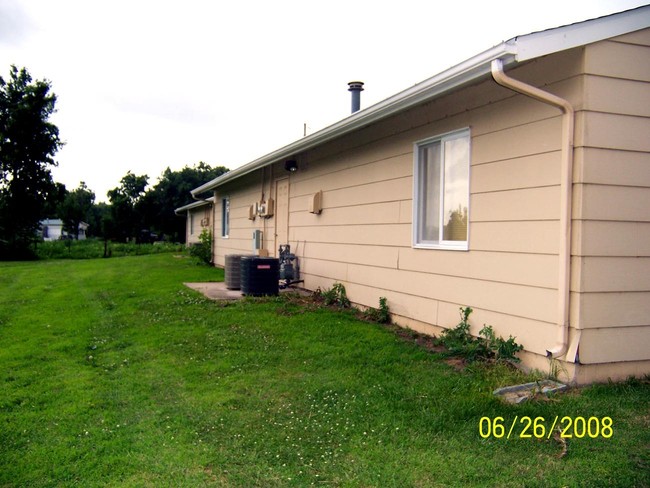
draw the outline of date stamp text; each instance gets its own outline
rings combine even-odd
[[[536,417],[522,416],[515,416],[511,422],[507,422],[504,417],[498,416],[493,418],[487,417],[481,417],[478,427],[480,437],[486,439],[491,437],[499,439],[504,438],[535,438],[540,439],[545,438],[550,439],[555,430],[561,438],[597,438],[601,437],[607,439],[612,438],[614,433],[612,417],[604,417],[558,416],[546,418],[541,416]]]

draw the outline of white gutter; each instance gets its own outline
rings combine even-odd
[[[568,101],[550,93],[512,78],[504,73],[502,60],[496,59],[491,62],[492,75],[496,82],[503,86],[547,104],[557,107],[563,112],[562,123],[561,167],[560,232],[558,292],[558,337],[557,342],[553,349],[547,350],[547,355],[554,358],[563,356],[567,353],[568,343],[570,292],[570,273],[572,217],[573,159],[574,133],[574,109]]]
[[[507,65],[515,61],[514,39],[500,44],[449,69],[366,109],[360,111],[334,124],[229,172],[191,191],[192,196],[206,192],[237,178],[274,163],[295,157],[300,153],[384,119],[409,108],[425,102],[451,90],[490,74],[490,62],[495,59],[504,59]]]
[[[175,215],[182,215],[185,211],[204,206],[214,203],[214,197],[211,197],[207,199],[201,199],[197,201],[191,203],[175,209]]]

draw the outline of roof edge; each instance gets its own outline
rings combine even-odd
[[[413,86],[325,128],[226,173],[190,191],[194,199],[199,194],[212,190],[228,182],[274,163],[293,157],[300,153],[386,118],[396,113],[430,100],[488,74],[493,60],[501,58],[504,67],[532,59],[650,27],[650,5],[637,8],[577,23],[519,36],[499,44]]]
[[[196,201],[178,208],[174,209],[175,214],[179,215],[183,212],[193,209],[208,205],[214,203],[214,197],[210,197],[210,198],[203,200]]]
[[[512,41],[506,41],[411,87],[329,126],[220,176],[190,191],[193,196],[209,191],[228,182],[261,168],[297,154],[381,120],[410,107],[422,103],[450,90],[489,73],[492,60],[499,58],[504,60],[504,64],[512,64],[515,59]]]
[[[516,37],[517,50],[516,59],[521,62],[545,55],[585,45],[650,27],[650,4],[632,9],[589,20]]]

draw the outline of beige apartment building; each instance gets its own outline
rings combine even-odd
[[[378,307],[379,297],[386,297],[396,323],[432,335],[459,323],[459,307],[472,306],[472,332],[489,323],[501,337],[515,336],[524,349],[520,356],[524,365],[548,371],[552,357],[570,382],[584,383],[650,373],[650,5],[601,18],[516,37],[483,52],[392,97],[193,189],[194,196],[214,191],[214,259],[223,267],[226,254],[251,253],[253,230],[262,231],[262,252],[276,257],[279,245],[288,243],[300,259],[305,288],[313,290],[343,283],[351,300],[358,305]]]

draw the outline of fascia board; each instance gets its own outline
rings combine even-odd
[[[204,200],[197,201],[178,208],[174,211],[178,216],[185,211],[213,204],[214,200],[214,197]]]
[[[336,123],[231,171],[191,191],[192,195],[201,194],[261,168],[308,150],[361,128],[379,121],[404,110],[437,97],[452,90],[489,74],[492,60],[499,58],[504,59],[504,65],[512,64],[515,58],[515,46],[511,40],[500,44],[449,69],[366,109],[358,112]]]
[[[525,35],[516,38],[516,60],[520,62],[585,45],[650,27],[650,6],[646,6],[613,15]]]

